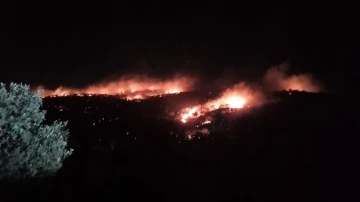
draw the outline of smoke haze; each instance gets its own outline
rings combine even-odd
[[[287,63],[282,63],[281,65],[275,66],[272,67],[267,70],[263,78],[263,83],[265,88],[270,91],[295,90],[310,92],[314,92],[314,93],[322,91],[319,82],[315,81],[312,75],[310,74],[287,75],[288,70],[290,65]]]

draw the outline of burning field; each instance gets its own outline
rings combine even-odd
[[[241,109],[247,107],[247,108],[260,105],[264,99],[264,95],[259,91],[257,91],[248,86],[244,83],[239,83],[230,88],[227,89],[223,92],[216,98],[208,101],[206,103],[200,104],[196,106],[192,106],[183,110],[181,114],[181,120],[184,124],[190,119],[197,118],[206,114],[207,113],[220,109]]]
[[[184,134],[187,139],[192,139],[197,135],[207,135],[216,130],[228,130],[231,124],[227,123],[228,119],[224,118],[227,114],[234,114],[238,116],[247,112],[252,109],[260,107],[273,100],[271,93],[275,91],[291,90],[311,92],[320,92],[321,88],[318,82],[314,81],[310,74],[290,75],[287,74],[288,67],[285,63],[280,65],[272,67],[265,72],[262,84],[248,83],[243,81],[236,84],[211,97],[200,98],[190,104],[185,104],[179,99],[174,99],[163,104],[166,105],[177,105],[182,107],[179,109],[167,109],[167,116],[181,124],[186,128]],[[63,97],[76,96],[80,97],[85,96],[103,95],[110,96],[129,101],[137,101],[146,100],[157,97],[166,97],[166,95],[177,94],[192,91],[197,80],[193,77],[185,76],[176,76],[172,78],[164,80],[145,76],[133,75],[120,78],[119,80],[108,82],[103,82],[80,89],[61,87],[54,90],[44,89],[44,97]],[[219,127],[218,121],[222,122]]]
[[[43,95],[44,97],[55,96],[63,96],[76,95],[80,96],[87,95],[111,95],[118,96],[122,98],[130,100],[139,99],[145,99],[149,97],[155,96],[159,96],[169,94],[174,94],[191,90],[195,82],[193,78],[182,76],[177,76],[171,79],[165,80],[151,78],[147,76],[143,75],[130,75],[122,78],[118,80],[110,82],[102,82],[98,84],[90,85],[84,88],[75,88],[59,87],[54,90],[45,89]],[[37,89],[41,89],[44,87],[37,87]]]

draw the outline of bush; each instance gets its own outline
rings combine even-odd
[[[4,84],[0,82],[0,179],[25,179],[35,177],[45,177],[54,174],[60,169],[65,158],[72,154],[72,150],[67,148],[67,140],[69,132],[66,128],[67,122],[62,122],[56,121],[51,125],[44,125],[45,115],[46,111],[41,109],[42,104],[41,91],[38,91],[36,95],[32,93],[28,85],[11,83],[8,87]]]

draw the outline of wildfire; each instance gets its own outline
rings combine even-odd
[[[196,106],[186,108],[180,111],[180,118],[181,122],[186,123],[194,119],[201,122],[200,117],[206,117],[208,113],[220,109],[226,109],[227,112],[231,112],[235,109],[241,109],[245,107],[250,107],[263,104],[265,100],[264,94],[260,87],[249,86],[244,83],[239,83],[231,88],[227,89],[217,98]],[[312,92],[317,92],[321,91],[320,84],[309,74],[288,75],[287,72],[289,65],[287,62],[282,64],[268,69],[263,78],[263,84],[262,88],[272,91],[290,90],[288,89]],[[206,120],[202,125],[205,123],[211,123],[211,120]]]
[[[194,108],[186,109],[185,110],[181,116],[181,120],[184,124],[186,122],[188,118],[192,118],[197,117],[198,113],[198,111],[200,107],[192,107]]]
[[[186,123],[188,120],[198,118],[204,115],[209,112],[222,108],[239,109],[260,104],[261,104],[263,96],[261,92],[254,90],[248,86],[244,83],[240,83],[226,90],[217,98],[200,105],[187,108],[181,111],[180,118],[181,122]],[[206,120],[204,124],[210,123],[212,121]]]
[[[80,96],[87,95],[118,95],[128,100],[140,99],[144,99],[148,97],[169,94],[175,94],[186,91],[191,90],[194,83],[194,79],[187,77],[176,77],[172,79],[166,80],[162,80],[158,79],[150,78],[146,76],[128,76],[116,81],[91,85],[85,88],[72,88],[60,87],[54,90],[50,90],[46,89],[43,95],[44,97],[55,96],[63,96],[76,95]],[[40,87],[36,88],[39,89]]]

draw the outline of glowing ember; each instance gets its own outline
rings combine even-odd
[[[80,96],[87,95],[93,95],[97,94],[104,95],[118,95],[128,100],[140,99],[144,99],[148,97],[161,95],[168,94],[175,94],[191,90],[194,83],[194,79],[187,77],[175,77],[169,80],[162,80],[146,77],[148,76],[128,76],[116,81],[106,83],[102,83],[95,85],[91,85],[85,88],[72,88],[60,87],[54,90],[45,90],[43,95],[44,97],[55,96],[61,96],[76,95]],[[36,88],[40,89],[41,87]]]
[[[206,120],[201,124],[204,125],[212,123],[211,122],[211,120]]]
[[[185,136],[187,140],[192,140],[195,136],[195,135],[199,134],[200,135],[206,135],[210,134],[210,130],[209,130],[205,128],[201,129],[197,129],[191,130],[186,131]]]

